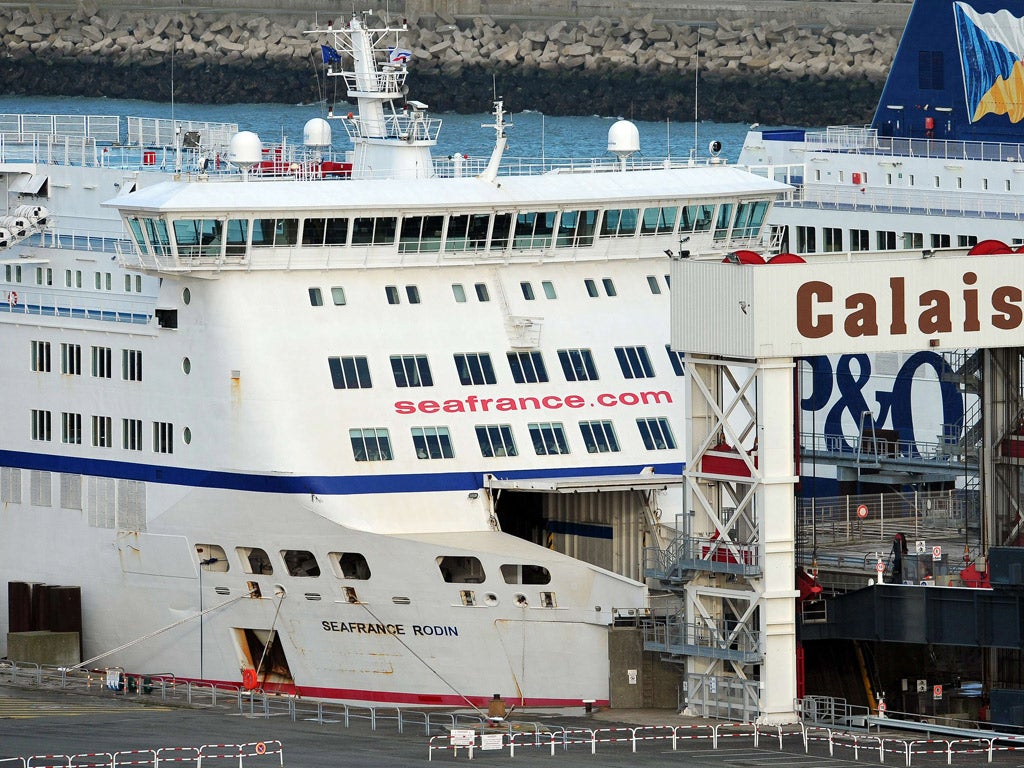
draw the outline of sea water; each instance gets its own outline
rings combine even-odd
[[[311,118],[327,116],[327,105],[246,104],[224,105],[179,103],[174,104],[104,98],[0,96],[0,114],[85,115],[109,115],[187,120],[237,124],[240,130],[254,131],[266,147],[279,144],[284,137],[291,143],[301,143],[305,123]],[[509,145],[506,158],[607,158],[607,133],[614,121],[629,116],[609,115],[575,116],[548,116],[537,110],[507,113]],[[695,149],[697,157],[706,157],[711,141],[721,142],[721,157],[729,161],[737,160],[748,125],[735,123],[695,122],[676,115],[662,122],[634,121],[640,134],[640,157],[686,159]],[[494,141],[494,130],[482,126],[493,122],[493,116],[486,114],[431,113],[443,121],[438,144],[434,151],[436,156],[462,154],[479,157],[489,155]],[[340,123],[332,122],[333,147],[337,150],[349,149],[348,137]],[[336,107],[336,114],[343,114],[351,108],[343,103]]]

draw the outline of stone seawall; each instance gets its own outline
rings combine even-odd
[[[899,29],[883,28],[857,33],[834,26],[801,26],[794,22],[722,17],[711,23],[685,24],[656,20],[653,13],[623,18],[596,17],[567,21],[498,21],[488,16],[461,18],[440,12],[408,18],[409,27],[399,43],[412,51],[410,92],[436,110],[487,111],[494,84],[512,110],[537,109],[553,114],[625,114],[647,119],[691,119],[696,91],[701,119],[787,124],[861,122],[869,119],[898,41]],[[302,33],[327,18],[252,15],[193,11],[107,10],[80,4],[76,9],[37,6],[0,9],[0,83],[5,93],[85,95],[170,100],[172,66],[175,100],[220,103],[262,101],[291,102],[345,98],[340,79],[324,80],[318,42]]]

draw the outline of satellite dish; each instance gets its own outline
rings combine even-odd
[[[708,149],[709,153],[714,157],[718,157],[722,149],[722,143],[718,140],[713,140],[709,142]]]

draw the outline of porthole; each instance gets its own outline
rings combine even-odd
[[[492,593],[486,593],[483,597],[483,603],[488,606],[496,606],[499,602],[496,594]]]
[[[182,291],[182,300],[185,305],[189,305],[191,298],[191,293],[189,288],[185,287]]]
[[[516,606],[524,608],[528,607],[529,603],[527,598],[524,594],[520,593],[516,593],[514,596],[514,601]]]
[[[182,369],[185,375],[190,374],[191,369],[191,365],[190,358],[186,357],[182,361]]]
[[[186,445],[190,444],[192,437],[190,428],[185,427],[183,431],[183,440]]]

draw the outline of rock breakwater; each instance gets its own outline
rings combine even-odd
[[[790,22],[719,18],[715,23],[681,24],[657,20],[650,14],[637,18],[595,18],[532,25],[523,21],[502,22],[487,16],[460,18],[441,14],[411,18],[400,43],[413,53],[409,83],[413,92],[436,110],[487,111],[494,85],[512,110],[539,109],[551,114],[624,114],[646,119],[690,119],[697,94],[701,119],[787,124],[857,122],[869,119],[897,45],[899,30],[881,29],[857,35],[832,26],[809,28]],[[7,93],[101,96],[170,101],[172,73],[176,100],[213,103],[264,101],[287,102],[345,99],[341,80],[324,78],[318,42],[303,33],[316,25],[309,19],[198,12],[115,11],[80,5],[75,9],[31,7],[0,9],[0,84]]]

